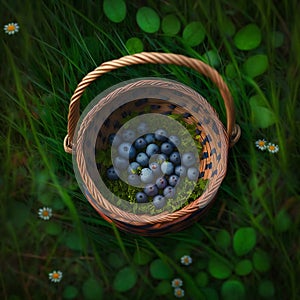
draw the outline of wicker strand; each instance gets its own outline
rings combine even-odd
[[[219,73],[214,69],[200,60],[176,54],[151,52],[141,52],[143,53],[125,56],[111,61],[105,62],[95,69],[86,75],[78,85],[70,101],[68,119],[68,133],[64,140],[64,148],[67,153],[72,153],[72,143],[77,123],[80,117],[80,99],[86,88],[95,80],[104,74],[116,69],[131,65],[142,64],[171,64],[189,67],[208,77],[218,88],[225,104],[227,119],[227,133],[230,140],[231,147],[238,139],[240,135],[240,131],[239,126],[235,124],[235,120],[234,105],[232,97],[227,85],[226,84]]]

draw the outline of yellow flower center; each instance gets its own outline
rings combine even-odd
[[[182,295],[182,291],[179,289],[180,290],[176,290],[176,292],[177,296],[181,296]]]
[[[49,212],[45,210],[44,210],[42,214],[44,217],[49,216]]]
[[[16,29],[15,25],[11,24],[9,25],[8,25],[7,29],[10,33],[10,31],[14,31]]]
[[[189,263],[189,258],[185,257],[187,258],[184,259],[185,263]]]
[[[58,279],[59,278],[59,274],[57,273],[53,273],[52,276],[53,279]]]
[[[271,145],[269,146],[269,150],[274,151],[275,150],[275,146]]]
[[[259,143],[259,146],[263,147],[265,144],[265,142],[263,141],[259,141],[258,145]]]

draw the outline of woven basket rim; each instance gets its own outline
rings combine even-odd
[[[114,213],[117,220],[137,225],[141,225],[152,224],[158,222],[165,222],[172,221],[178,218],[192,213],[207,205],[214,197],[221,183],[225,176],[227,168],[227,156],[229,143],[227,134],[224,126],[219,119],[217,114],[210,104],[198,93],[189,87],[173,80],[158,78],[154,78],[139,78],[123,82],[112,87],[100,94],[107,94],[95,105],[93,100],[86,109],[87,114],[82,114],[80,121],[77,125],[76,134],[73,150],[73,162],[76,161],[80,175],[90,194],[95,201],[92,205],[103,213],[105,211]],[[170,86],[190,95],[192,98],[199,99],[199,95],[205,102],[205,108],[213,118],[219,130],[222,149],[222,160],[218,170],[218,174],[209,180],[206,188],[202,195],[186,206],[172,213],[164,213],[153,216],[145,215],[136,215],[129,212],[125,212],[116,207],[111,204],[105,203],[107,207],[103,207],[99,204],[104,204],[103,199],[99,198],[99,192],[91,179],[86,172],[86,165],[82,153],[82,137],[89,125],[89,123],[97,111],[106,105],[111,104],[118,95],[136,88],[142,88],[146,86],[170,88]],[[204,130],[210,127],[203,125]],[[142,219],[147,220],[142,222]]]

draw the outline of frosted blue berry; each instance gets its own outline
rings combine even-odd
[[[107,176],[109,180],[117,180],[118,178],[118,176],[114,168],[115,167],[111,167],[107,169]]]
[[[164,188],[163,193],[166,199],[167,198],[173,198],[175,195],[175,191],[176,191],[174,187],[170,186],[168,186]]]
[[[149,167],[152,171],[154,176],[157,177],[161,175],[161,170],[160,166],[157,162],[153,162],[149,164]]]
[[[145,134],[148,130],[148,125],[146,123],[142,122],[137,126],[137,129],[138,133],[142,135],[143,134]]]
[[[146,194],[142,192],[138,192],[137,194],[136,192],[136,197],[135,195],[137,203],[146,203],[148,200],[148,198]]]
[[[176,165],[179,165],[181,161],[181,158],[179,152],[175,152],[171,153],[171,154],[169,158],[170,161]]]
[[[166,204],[166,198],[161,195],[156,195],[153,199],[153,205],[154,205],[156,209],[160,209],[163,208]]]
[[[129,175],[130,174],[137,174],[137,169],[141,167],[141,165],[140,164],[136,162],[132,162],[132,164],[131,162],[127,169]]]
[[[164,142],[161,146],[161,151],[162,153],[167,155],[171,154],[174,148],[174,147],[171,143],[167,142]]]
[[[118,156],[114,158],[114,167],[118,169],[119,170],[126,170],[124,169],[128,168],[129,163],[128,160],[119,156]]]
[[[168,180],[170,186],[176,186],[177,182],[178,184],[179,179],[180,178],[176,175],[171,175]]]
[[[185,167],[181,165],[177,166],[175,168],[175,174],[178,176],[183,177],[185,176],[187,172],[186,167]]]
[[[160,155],[159,153],[155,159],[156,162],[160,164],[161,164],[168,159],[167,155],[162,153]]]
[[[150,144],[155,142],[155,138],[154,134],[148,134],[146,135],[145,135],[144,139],[146,140],[147,144]]]
[[[188,179],[192,180],[190,181],[194,181],[198,180],[199,174],[199,170],[197,168],[193,167],[189,168],[188,167],[187,174]]]
[[[148,168],[144,168],[141,170],[140,177],[141,181],[144,183],[150,183],[154,181],[154,176],[152,170],[151,170]]]
[[[145,139],[143,138],[138,138],[135,142],[134,144],[135,148],[139,150],[140,149],[142,149],[146,147],[147,145],[147,143]]]
[[[179,146],[181,142],[178,136],[172,135],[170,136],[169,137],[169,141],[171,142],[177,147]]]
[[[155,139],[159,141],[162,141],[163,142],[167,140],[167,132],[163,129],[159,129],[155,131]]]
[[[119,135],[117,135],[114,133],[109,135],[108,140],[111,146],[114,142],[114,146],[118,146],[122,141],[122,140]]]
[[[151,144],[149,144],[146,149],[146,153],[150,158],[153,154],[154,155],[159,153],[159,146],[153,143]]]
[[[196,159],[195,155],[191,152],[187,152],[182,155],[182,164],[187,167],[190,167],[196,163]]]
[[[133,186],[139,186],[141,182],[140,179],[139,175],[135,174],[130,174],[128,177],[128,183]]]
[[[136,135],[134,131],[130,129],[127,129],[123,131],[122,136],[123,140],[126,141],[132,142],[135,138]]]
[[[135,149],[130,143],[126,142],[122,143],[121,143],[118,148],[118,152],[120,156],[126,159],[130,159],[134,158],[136,154],[136,150]]]
[[[141,152],[136,156],[136,162],[140,164],[143,168],[144,167],[148,166],[149,162],[149,157],[145,154],[147,153]]]
[[[156,185],[154,184],[147,184],[144,189],[144,193],[148,196],[152,196],[150,197],[157,195],[158,193],[158,189]]]
[[[166,161],[162,163],[161,166],[161,170],[163,174],[170,175],[172,174],[174,170],[174,166],[172,162],[170,162]]]
[[[156,181],[156,186],[160,189],[164,189],[167,185],[168,182],[167,181],[165,177],[159,177]]]

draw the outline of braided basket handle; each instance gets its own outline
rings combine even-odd
[[[70,101],[68,117],[68,133],[64,140],[64,148],[67,153],[72,153],[72,143],[77,123],[80,117],[80,99],[86,88],[95,80],[104,74],[116,69],[127,66],[139,64],[170,64],[189,67],[208,77],[218,88],[225,104],[227,120],[227,132],[230,142],[230,146],[233,146],[238,140],[241,134],[239,126],[235,122],[235,118],[234,105],[232,97],[228,87],[218,72],[214,69],[200,60],[177,54],[152,52],[143,52],[133,55],[129,55],[113,60],[102,63],[101,65],[86,75],[78,85]]]

